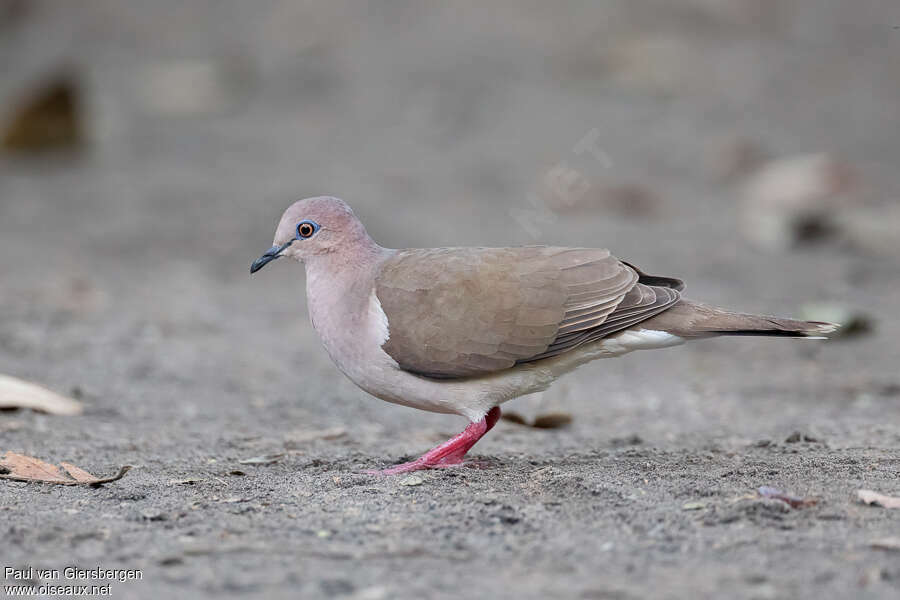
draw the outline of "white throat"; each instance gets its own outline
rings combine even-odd
[[[361,358],[365,348],[380,348],[389,335],[387,319],[374,292],[374,280],[378,264],[390,256],[391,251],[382,250],[376,254],[368,254],[358,260],[350,262],[343,259],[334,261],[324,256],[306,262],[306,286],[309,315],[313,326],[332,359],[344,373],[353,378],[350,365]]]

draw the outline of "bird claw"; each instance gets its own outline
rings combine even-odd
[[[468,466],[476,468],[486,468],[484,463],[465,461],[465,455],[480,438],[496,424],[500,417],[500,407],[494,407],[479,421],[473,422],[461,433],[426,453],[416,460],[400,464],[381,470],[366,470],[363,474],[384,476],[411,472],[420,470]]]

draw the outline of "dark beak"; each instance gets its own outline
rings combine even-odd
[[[280,246],[273,246],[262,255],[262,256],[252,263],[250,270],[251,274],[256,272],[261,269],[270,262],[280,257],[280,253],[288,247],[294,241],[292,240]]]

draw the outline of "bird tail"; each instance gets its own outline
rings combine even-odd
[[[641,324],[643,329],[656,329],[686,338],[710,337],[722,335],[735,336],[772,336],[822,339],[838,329],[839,325],[825,322],[799,320],[741,313],[734,312],[688,300],[683,299],[671,308]]]

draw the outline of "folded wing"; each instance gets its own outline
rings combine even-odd
[[[376,294],[388,319],[389,337],[382,348],[404,369],[424,376],[448,378],[476,376],[513,367],[519,363],[549,358],[628,327],[661,312],[679,300],[679,292],[672,287],[640,283],[643,274],[611,255],[607,250],[548,247],[515,248],[445,248],[402,250],[384,264],[376,280]]]

